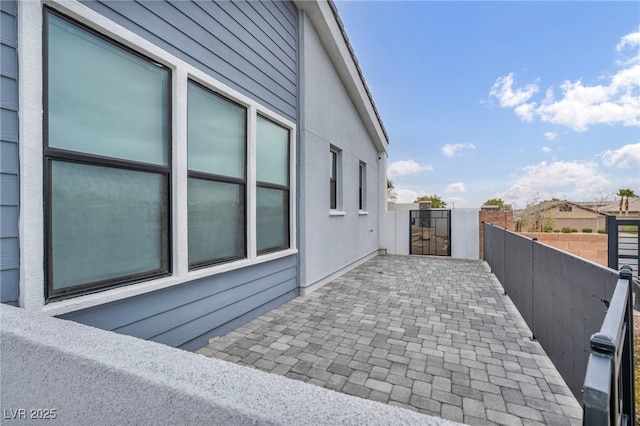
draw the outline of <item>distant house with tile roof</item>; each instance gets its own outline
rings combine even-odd
[[[527,231],[560,230],[563,228],[577,229],[579,232],[583,229],[588,228],[595,232],[599,229],[604,229],[606,220],[606,215],[605,213],[579,203],[563,200],[555,200],[551,201],[545,201],[514,212],[514,219],[516,222],[516,229],[522,231]]]
[[[620,209],[620,200],[603,202],[583,202],[577,203],[582,206],[609,215],[614,215],[620,217],[640,217],[640,197],[633,197],[629,199],[629,211],[626,210],[626,198],[622,205],[622,209]]]

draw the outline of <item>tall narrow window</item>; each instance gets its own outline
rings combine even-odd
[[[289,222],[289,166],[290,160],[289,150],[290,130],[283,127],[259,115],[257,121],[256,163],[257,167],[256,231],[257,254],[286,249],[290,247]]]
[[[329,180],[330,188],[330,209],[334,210],[337,209],[337,188],[338,158],[338,154],[335,150],[330,150],[330,176]]]
[[[246,179],[245,175],[246,163],[246,109],[192,82],[188,84],[188,230],[189,263],[192,268],[246,257],[245,243],[246,235],[245,195]]]
[[[170,270],[169,240],[170,124],[169,108],[170,70],[157,64],[51,11],[45,14],[44,78],[45,116],[45,195],[47,283],[47,298],[80,293],[168,274]]]
[[[366,210],[366,164],[360,161],[359,166],[359,210],[362,211]]]

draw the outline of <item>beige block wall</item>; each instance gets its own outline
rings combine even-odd
[[[607,267],[608,243],[608,237],[606,234],[570,233],[551,233],[529,232],[522,232],[521,235],[531,238],[536,238],[540,242],[584,258]]]
[[[594,233],[599,229],[604,229],[605,227],[606,217],[603,216],[598,219],[596,224],[596,218],[592,217],[590,218],[586,218],[558,217],[554,217],[553,222],[553,228],[560,230],[564,227],[574,228],[580,231],[584,228],[588,228],[592,229]]]

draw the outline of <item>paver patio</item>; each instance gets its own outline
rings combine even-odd
[[[531,333],[514,306],[483,262],[430,257],[396,256],[378,256],[309,295],[291,301],[224,336],[214,339],[198,353],[263,370],[345,393],[472,425],[488,424],[521,425],[547,424],[554,425],[577,425],[582,423],[582,410],[540,345],[530,339]]]

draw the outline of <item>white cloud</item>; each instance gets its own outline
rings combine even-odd
[[[547,140],[552,141],[556,139],[558,135],[557,133],[553,132],[547,132],[543,134],[545,135],[544,136]]]
[[[547,146],[543,146],[541,149],[544,153],[548,153],[552,151],[552,149],[551,148]]]
[[[525,122],[532,122],[534,117],[535,107],[535,103],[527,103],[516,106],[514,109],[515,113]]]
[[[427,165],[421,166],[416,162],[412,160],[405,160],[401,161],[397,161],[388,166],[388,177],[416,175],[424,171],[433,171],[433,167],[431,165]]]
[[[455,208],[460,208],[467,207],[471,204],[466,199],[459,197],[449,197],[445,199],[445,201],[447,203],[447,207],[452,208],[457,207]]]
[[[640,55],[637,48],[640,44],[640,31],[623,36],[615,49],[620,53],[625,53],[627,47],[635,48],[632,58],[617,62],[624,67],[614,75],[605,78],[606,84],[586,85],[580,79],[573,81],[566,80],[560,86],[561,97],[556,98],[552,88],[548,89],[542,102],[538,104],[530,99],[539,91],[538,83],[530,83],[521,88],[514,89],[514,72],[498,78],[490,90],[490,96],[496,98],[502,108],[513,108],[515,113],[524,121],[531,122],[536,118],[542,121],[562,125],[577,131],[586,131],[589,125],[598,124],[621,124],[625,126],[640,126]]]
[[[602,154],[604,158],[603,161],[604,165],[611,167],[625,168],[640,164],[640,142],[635,144],[628,144],[616,150],[607,150]]]
[[[640,46],[640,31],[631,33],[621,38],[620,42],[616,45],[616,51],[621,52],[627,46],[633,47],[636,46]]]
[[[566,81],[560,86],[562,93],[562,98],[556,99],[551,91],[542,103],[535,111],[536,115],[543,121],[566,126],[576,131],[586,131],[591,124],[609,124],[620,123],[626,126],[635,126],[640,125],[640,98],[632,94],[635,85],[636,92],[640,87],[640,64],[632,69],[622,71],[612,78],[612,83],[607,86],[584,86],[581,80],[574,82]],[[629,73],[634,74],[637,79],[634,83],[629,82]]]
[[[499,101],[501,107],[516,107],[522,105],[534,95],[539,89],[536,84],[530,84],[521,89],[513,90],[514,77],[514,73],[509,74],[498,78],[490,90],[490,96],[496,97]]]
[[[424,195],[428,195],[424,192],[417,192],[410,190],[406,189],[402,189],[397,191],[398,196],[396,200],[396,203],[412,203],[419,197]]]
[[[631,57],[626,60],[622,59],[618,60],[618,64],[625,65],[631,63],[640,61],[640,49],[637,48],[640,46],[640,29],[639,31],[629,34],[621,38],[620,42],[616,45],[616,51],[619,53],[623,53],[627,47],[631,48]]]
[[[475,145],[468,143],[464,144],[446,144],[442,146],[441,151],[443,155],[449,157],[453,157],[459,151],[466,149],[476,149]]]
[[[523,206],[537,195],[541,199],[548,199],[553,197],[573,199],[584,197],[603,189],[609,184],[609,180],[600,173],[596,162],[583,162],[575,161],[567,162],[561,161],[549,163],[543,162],[522,168],[513,176],[515,183],[499,196],[508,202]]]
[[[463,182],[456,182],[448,185],[444,188],[444,192],[447,193],[461,193],[467,191]]]

